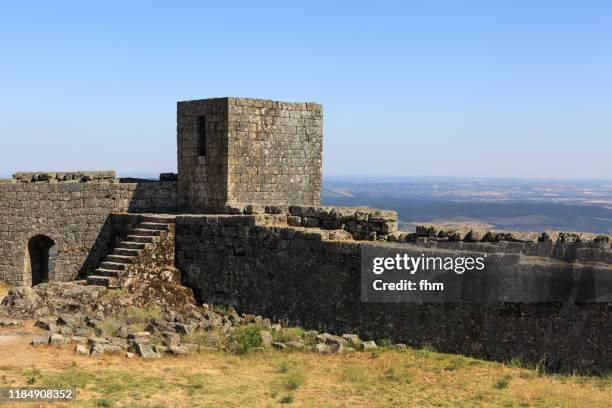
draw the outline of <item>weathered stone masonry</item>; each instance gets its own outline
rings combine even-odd
[[[58,251],[49,280],[65,281],[75,279],[93,269],[108,252],[112,243],[114,234],[110,218],[112,212],[170,212],[176,210],[177,192],[176,181],[156,182],[122,183],[114,177],[114,172],[106,172],[102,178],[95,172],[80,172],[78,180],[73,179],[74,173],[60,173],[60,178],[54,173],[18,173],[12,182],[0,184],[0,279],[15,285],[31,285],[31,277],[27,248],[29,240],[36,235],[45,235],[55,242]]]
[[[177,216],[176,223],[177,266],[182,270],[184,283],[193,288],[197,297],[208,302],[232,305],[240,311],[260,313],[295,324],[337,333],[354,332],[365,338],[379,339],[386,338],[416,346],[431,345],[438,350],[503,361],[517,358],[526,363],[545,365],[548,369],[557,371],[606,372],[612,370],[612,354],[608,351],[612,340],[612,306],[608,303],[574,304],[547,303],[539,304],[483,303],[363,303],[360,299],[360,248],[366,241],[355,241],[346,236],[340,240],[329,230],[284,226],[282,221],[260,215],[222,216]],[[440,256],[454,256],[458,248],[472,255],[487,252],[501,261],[513,263],[515,268],[535,269],[548,267],[545,260],[574,254],[574,262],[586,262],[587,266],[603,263],[610,254],[610,244],[542,244],[449,243],[433,245],[403,244],[390,244],[379,242],[374,245],[402,245],[416,257],[422,251],[440,251]],[[524,259],[521,254],[542,254],[544,263]],[[612,269],[604,264],[599,271],[610,275]]]
[[[321,196],[322,150],[322,106],[314,103],[292,103],[240,98],[219,98],[178,103],[177,114],[179,189],[182,210],[187,212],[220,211],[228,204],[252,203],[319,205]]]
[[[192,288],[201,301],[234,305],[240,312],[259,313],[312,328],[341,332],[353,331],[368,339],[389,338],[417,346],[429,344],[441,350],[500,360],[516,357],[563,371],[612,371],[612,318],[610,303],[582,304],[497,304],[401,304],[363,303],[360,299],[360,248],[366,243],[373,245],[404,245],[407,251],[439,251],[450,256],[460,251],[470,254],[490,253],[524,272],[554,264],[560,270],[586,264],[600,278],[609,279],[612,256],[609,236],[587,241],[578,236],[560,234],[555,244],[546,233],[536,240],[526,240],[508,233],[462,234],[425,228],[413,233],[398,232],[396,212],[359,208],[321,207],[322,107],[313,103],[292,103],[240,98],[219,98],[182,102],[177,104],[177,142],[178,174],[162,174],[159,181],[116,178],[114,172],[70,172],[16,173],[12,180],[0,180],[0,279],[15,285],[32,285],[33,270],[47,264],[49,281],[65,281],[87,276],[92,282],[106,279],[93,273],[107,255],[116,257],[132,251],[116,247],[136,226],[156,216],[170,224],[155,248],[165,255],[151,263],[146,249],[118,280],[150,268],[167,267],[173,258],[185,285]],[[40,237],[39,245],[54,244],[47,263],[32,260],[29,243]],[[40,247],[33,246],[33,252],[45,253]],[[175,238],[176,252],[172,253]]]

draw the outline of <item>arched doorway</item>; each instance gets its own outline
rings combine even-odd
[[[50,238],[44,235],[36,235],[29,240],[28,249],[32,278],[32,286],[48,281],[53,272],[54,262],[57,251],[54,241]]]

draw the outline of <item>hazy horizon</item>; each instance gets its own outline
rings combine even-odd
[[[368,182],[387,183],[396,183],[431,180],[444,181],[480,181],[503,182],[531,182],[554,183],[564,182],[579,183],[612,183],[612,178],[606,179],[570,178],[554,178],[520,177],[474,176],[454,176],[446,175],[428,176],[426,175],[422,176],[354,173],[356,174],[323,174],[323,183],[336,181],[368,183]],[[18,170],[11,172],[0,172],[0,178],[11,179],[14,173],[23,171],[32,172],[63,172],[86,171],[112,171],[112,169],[103,168],[95,169],[76,169],[60,170],[56,169]],[[124,173],[116,172],[118,178],[130,178],[157,179],[162,172]]]

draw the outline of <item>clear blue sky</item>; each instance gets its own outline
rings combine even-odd
[[[420,176],[478,176],[612,179],[612,2],[606,1],[326,1],[284,1],[144,2],[129,1],[69,2],[4,1],[0,13],[0,175],[22,170],[116,169],[122,175],[152,175],[176,169],[175,101],[222,96],[244,96],[296,101],[315,101],[324,104],[324,172],[328,175],[358,174]]]

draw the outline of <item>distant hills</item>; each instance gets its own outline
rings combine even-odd
[[[402,229],[413,230],[416,224],[427,223],[472,226],[486,228],[525,231],[555,230],[600,233],[612,233],[612,181],[576,181],[461,178],[417,178],[355,179],[328,179],[324,182],[323,201],[325,205],[362,205],[380,208],[388,208],[398,211]]]

